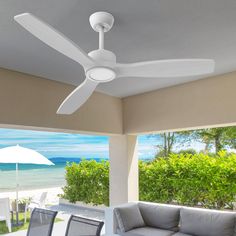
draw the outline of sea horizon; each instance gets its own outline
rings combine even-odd
[[[76,157],[78,158],[72,157],[51,157],[50,160],[56,165],[50,166],[41,165],[25,164],[19,164],[19,191],[56,187],[61,187],[66,184],[65,177],[65,168],[68,163],[79,163],[83,160],[94,160],[98,162],[104,161],[109,161],[109,158],[105,157],[104,158],[98,157]],[[16,183],[15,164],[0,164],[0,193],[7,192],[11,192],[15,191]],[[145,161],[150,159],[144,159]]]
[[[61,167],[61,165],[65,167],[67,163],[79,163],[83,160],[94,160],[98,162],[105,161],[109,161],[109,158],[107,157],[101,158],[103,157],[52,157],[48,159],[55,164],[52,166],[43,165],[29,164],[18,164],[19,168],[19,172],[20,170],[33,169],[37,169],[54,168]],[[15,171],[16,165],[17,164],[7,163],[0,163],[0,171]],[[140,159],[138,160],[149,161],[155,158],[156,157],[151,158],[147,158],[147,157],[145,158],[138,158]],[[1,189],[1,185],[0,187]]]

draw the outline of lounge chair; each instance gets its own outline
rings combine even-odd
[[[6,221],[6,224],[8,228],[9,232],[11,232],[11,224],[10,207],[10,202],[9,198],[0,198],[0,221]]]
[[[31,203],[26,204],[24,217],[24,221],[26,224],[26,214],[29,209],[31,211],[35,208],[45,208],[46,199],[47,197],[47,192],[43,192],[39,198],[37,199],[38,198],[34,198],[29,202]]]

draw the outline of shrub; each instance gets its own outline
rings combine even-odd
[[[233,202],[235,201],[236,191],[236,155],[232,154],[228,156],[223,152],[218,154],[218,156],[212,157],[202,154],[191,155],[173,154],[167,159],[161,158],[149,164],[142,162],[140,164],[140,200],[168,203],[173,203],[191,206],[201,205],[202,207],[218,209],[227,208],[233,209]]]
[[[156,202],[180,204],[184,205],[193,206],[201,205],[202,207],[219,209],[226,208],[233,209],[233,202],[235,202],[236,190],[236,154],[227,154],[223,151],[213,157],[202,154],[172,154],[167,158],[160,158],[150,162],[139,161],[139,178],[140,200]],[[66,167],[66,178],[67,184],[64,188],[64,197],[72,202],[81,201],[88,203],[109,205],[109,162],[104,162],[100,163],[95,161],[88,161],[84,160],[79,164],[71,164]]]
[[[87,160],[83,160],[78,164],[74,163],[70,164],[67,164],[66,169],[66,185],[63,189],[64,193],[63,197],[73,203],[77,201],[81,201],[87,203],[92,203],[96,205],[102,204],[109,205],[109,163],[106,161],[101,162],[97,162],[94,160],[89,161]]]

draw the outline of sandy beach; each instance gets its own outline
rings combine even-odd
[[[58,204],[59,199],[58,194],[62,194],[63,192],[61,187],[52,187],[54,188],[49,188],[37,189],[31,190],[19,191],[19,199],[32,197],[34,198],[38,198],[41,194],[43,192],[47,192],[47,199],[46,204]],[[11,199],[15,199],[16,197],[16,192],[3,192],[1,193],[0,194],[0,198],[7,197],[8,197]]]

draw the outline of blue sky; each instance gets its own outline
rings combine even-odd
[[[60,133],[53,132],[35,131],[26,130],[8,129],[0,129],[0,148],[16,145],[18,144],[24,147],[30,148],[35,150],[39,152],[48,158],[59,157],[68,157],[99,158],[109,158],[108,149],[108,136],[97,136],[76,134]],[[138,137],[138,151],[140,159],[149,159],[154,157],[156,152],[156,145],[160,144],[161,140],[157,136],[143,135]],[[205,145],[193,141],[193,142],[188,145],[177,146],[173,148],[176,150],[192,147],[199,151],[203,149]]]
[[[109,158],[108,149],[108,137],[104,136],[97,136],[76,134],[58,133],[52,132],[32,131],[28,130],[6,129],[0,129],[0,148],[16,145],[18,144],[25,147],[34,149],[49,158],[56,157],[74,157],[97,158]],[[156,150],[155,146],[158,140],[154,137],[146,136],[142,135],[144,136],[139,136],[139,147],[138,145],[139,158],[151,158],[155,156]]]

